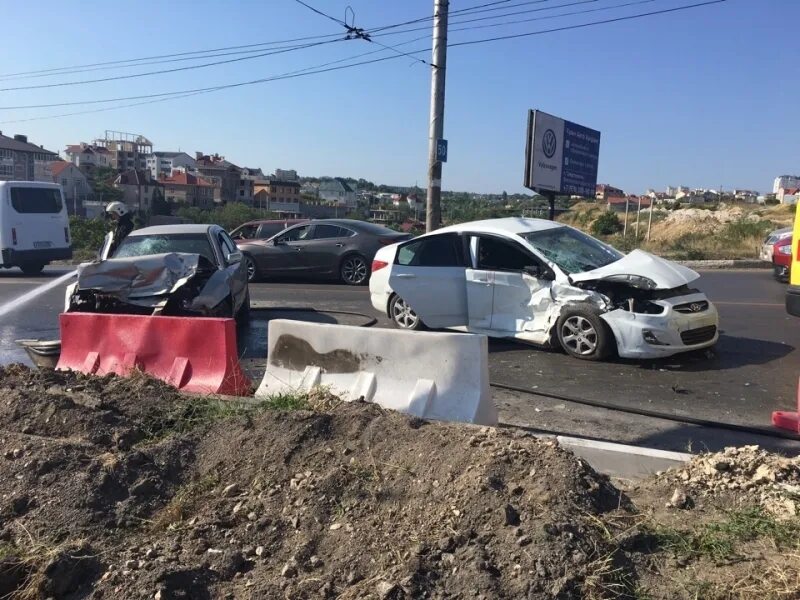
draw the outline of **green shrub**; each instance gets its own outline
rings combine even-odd
[[[95,252],[99,250],[103,244],[104,238],[108,230],[108,225],[103,219],[88,219],[76,216],[69,216],[70,230],[72,241],[72,247],[74,251],[86,251]]]
[[[601,215],[591,224],[591,233],[596,236],[601,235],[612,235],[622,230],[623,226],[618,217],[617,214],[612,211],[607,211]]]

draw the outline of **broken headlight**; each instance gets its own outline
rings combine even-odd
[[[656,288],[657,286],[656,282],[649,278],[643,276],[635,275],[620,274],[607,277],[606,280],[625,284],[638,289],[651,290]]]

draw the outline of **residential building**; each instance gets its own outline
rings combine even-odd
[[[123,192],[123,200],[128,206],[132,210],[139,212],[151,212],[153,195],[159,183],[152,178],[150,170],[144,169],[132,169],[123,172],[118,175],[114,182],[114,187]]]
[[[3,136],[0,131],[0,181],[17,180],[51,182],[52,176],[50,164],[59,160],[58,154],[28,142],[27,136],[18,133],[12,137]]]
[[[290,169],[286,170],[282,169],[276,169],[274,175],[275,179],[283,181],[298,181],[299,179],[298,175],[296,170]]]
[[[597,201],[605,202],[612,198],[625,198],[625,193],[620,189],[608,184],[596,184],[596,190],[595,197]]]
[[[81,171],[90,176],[94,175],[97,169],[111,167],[111,154],[109,150],[102,146],[81,142],[80,144],[67,146],[65,152],[68,160],[78,167]]]
[[[271,206],[281,203],[292,203],[296,204],[301,201],[300,186],[299,182],[295,181],[284,181],[275,179],[271,179],[266,181],[254,181],[254,188],[253,205],[271,211]]]
[[[782,204],[796,204],[800,195],[800,188],[780,188],[776,196],[777,200]]]
[[[106,148],[109,153],[109,166],[121,172],[131,169],[147,170],[147,157],[153,153],[153,143],[143,135],[116,131],[106,130],[103,138],[96,139],[93,144]]]
[[[757,191],[747,190],[733,189],[733,196],[735,200],[747,203],[757,203],[759,195]]]
[[[787,189],[800,188],[800,176],[794,175],[782,175],[775,178],[773,185],[773,193],[778,194],[780,189]]]
[[[150,172],[152,179],[158,180],[162,175],[171,176],[173,169],[181,168],[191,171],[196,168],[196,163],[195,159],[185,152],[177,151],[156,151],[146,157],[146,167]]]
[[[76,165],[71,162],[65,161],[57,161],[50,164],[52,180],[61,185],[66,203],[68,212],[76,215],[85,213],[83,212],[84,203],[92,199],[93,191],[91,186],[86,176]]]
[[[241,176],[255,181],[259,180],[263,180],[267,179],[263,172],[261,168],[255,168],[243,167],[241,170]]]
[[[671,198],[675,198],[680,193],[689,193],[690,189],[685,186],[668,186],[665,191],[667,197]]]
[[[255,180],[245,176],[242,171],[240,174],[239,185],[237,193],[237,201],[242,202],[250,206],[253,204],[254,200],[255,187],[254,189]]]
[[[204,209],[212,208],[215,204],[216,186],[206,178],[183,171],[177,170],[169,177],[162,175],[158,182],[163,188],[164,199],[169,202],[183,204]]]
[[[195,152],[196,172],[214,185],[215,191],[214,201],[218,203],[238,202],[241,185],[241,169],[218,154],[206,155],[200,152]]]
[[[335,178],[334,179],[323,181],[319,183],[318,198],[335,203],[341,206],[346,206],[353,209],[357,205],[355,192],[343,178]]]

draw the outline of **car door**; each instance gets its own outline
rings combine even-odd
[[[223,257],[225,271],[229,274],[229,283],[234,301],[234,310],[238,310],[244,301],[247,293],[248,286],[246,270],[241,259],[242,255],[231,238],[225,231],[220,229],[217,233],[217,241]]]
[[[536,317],[542,316],[552,301],[549,291],[552,281],[548,268],[521,244],[509,238],[484,234],[476,236],[476,241],[471,241],[471,247],[475,247],[474,260],[475,268],[473,276],[485,279],[489,286],[482,287],[477,284],[470,288],[470,301],[474,296],[476,309],[474,319],[485,325],[486,321],[485,311],[491,287],[491,309],[488,328],[499,333],[510,334],[537,330]],[[533,269],[539,269],[540,277],[528,273]],[[470,322],[474,321],[471,310]]]
[[[259,255],[259,267],[262,273],[272,275],[296,275],[305,270],[302,253],[310,240],[312,225],[299,225],[286,230],[271,241],[265,243],[263,250]]]
[[[340,256],[349,236],[352,232],[339,226],[331,224],[315,224],[311,236],[311,240],[306,247],[304,256],[307,268],[310,272],[323,273],[333,273],[337,272]]]
[[[389,279],[390,288],[408,303],[420,318],[430,327],[436,328],[462,326],[467,325],[467,305],[465,283],[466,262],[462,236],[455,233],[444,233],[422,237],[403,244],[398,249]]]

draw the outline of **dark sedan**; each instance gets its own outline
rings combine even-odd
[[[409,239],[411,235],[397,232],[373,223],[344,219],[324,219],[293,226],[268,240],[240,240],[239,245],[247,269],[249,281],[256,281],[265,277],[317,277],[339,279],[349,285],[363,285],[368,281],[374,254],[382,247]]]

